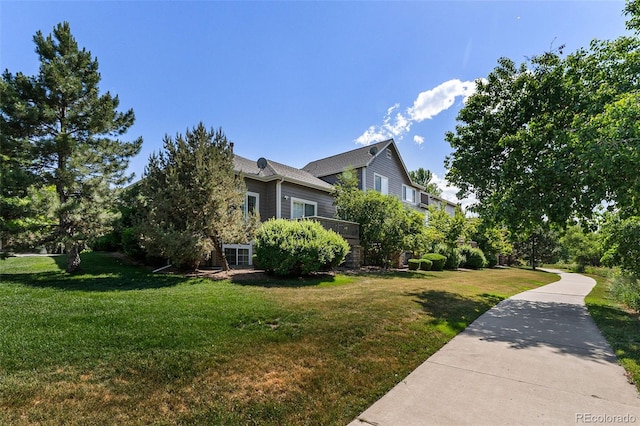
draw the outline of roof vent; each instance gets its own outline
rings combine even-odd
[[[260,157],[257,161],[257,165],[260,170],[261,170],[265,169],[267,165],[267,161],[264,157]]]
[[[372,146],[369,151],[370,155],[375,156],[377,154],[378,150],[379,149],[375,146]]]

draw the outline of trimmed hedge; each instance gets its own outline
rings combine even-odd
[[[408,266],[409,270],[418,270],[420,267],[422,260],[420,259],[409,259],[408,262]]]
[[[433,263],[431,260],[427,259],[420,259],[419,269],[422,270],[426,271],[430,271],[432,269]]]
[[[423,259],[429,260],[433,263],[432,264],[431,270],[438,271],[442,271],[444,268],[445,263],[447,259],[446,256],[434,253],[429,253],[425,255],[424,254]]]
[[[343,262],[349,250],[349,245],[340,235],[333,231],[325,229],[317,222],[309,220],[293,221],[282,219],[271,219],[262,224],[256,235],[255,244],[256,259],[261,268],[270,273],[283,276],[297,276],[306,275],[314,272],[330,270]]]

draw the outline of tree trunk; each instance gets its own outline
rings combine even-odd
[[[220,262],[222,270],[225,271],[229,271],[230,269],[229,264],[223,249],[221,240],[217,238],[214,239],[214,244],[218,258]]]
[[[536,238],[535,234],[533,235],[532,236],[532,254],[531,258],[532,264],[532,269],[535,270],[536,270]]]
[[[80,267],[81,260],[80,260],[78,244],[72,243],[67,245],[67,262],[66,273],[73,273],[79,271]]]

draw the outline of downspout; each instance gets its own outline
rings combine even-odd
[[[362,191],[366,191],[366,166],[363,166],[362,171],[362,176],[361,189]]]
[[[280,219],[282,215],[282,210],[281,206],[282,194],[281,185],[284,180],[285,179],[280,179],[280,180],[276,182],[276,219]]]

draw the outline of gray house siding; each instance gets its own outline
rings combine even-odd
[[[420,196],[419,189],[414,187],[406,173],[398,153],[396,150],[390,147],[390,158],[388,157],[387,150],[379,153],[366,169],[366,190],[375,190],[374,178],[376,174],[386,177],[388,180],[388,193],[402,200],[403,198],[403,184],[416,190],[415,202],[411,205],[417,208],[420,202]]]
[[[324,217],[333,218],[335,215],[335,206],[333,206],[333,198],[330,193],[305,187],[287,182],[283,182],[281,185],[282,202],[281,209],[282,218],[290,219],[292,216],[292,200],[293,198],[317,203],[316,215]]]
[[[276,195],[275,182],[263,182],[251,179],[245,177],[245,183],[248,192],[259,193],[259,211],[261,220],[263,221],[276,216],[276,202],[275,204]]]

